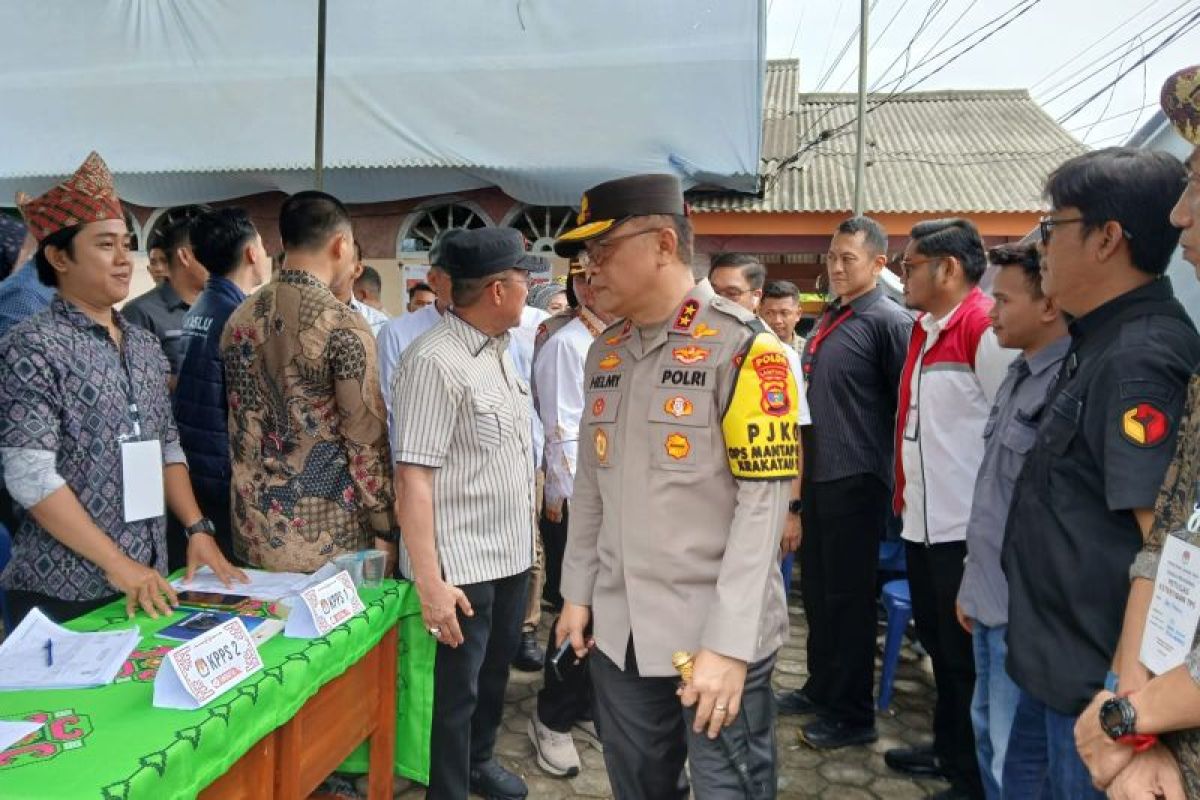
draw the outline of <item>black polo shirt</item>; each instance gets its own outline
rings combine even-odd
[[[190,306],[183,301],[167,280],[154,289],[128,302],[120,312],[126,320],[152,333],[157,337],[170,365],[171,374],[178,374],[184,356],[183,319]]]
[[[807,340],[802,357],[812,424],[804,429],[805,480],[813,482],[827,482],[862,474],[876,475],[886,486],[893,486],[893,442],[898,388],[914,319],[878,287],[849,302],[849,311],[837,304],[830,308]]]
[[[1129,586],[1128,569],[1143,542],[1133,509],[1152,508],[1172,454],[1189,378],[1200,359],[1200,340],[1165,276],[1113,300],[1071,323],[1072,344],[1039,419],[1037,438],[1015,487],[1002,550],[1002,564],[1010,586],[1007,671],[1021,688],[1060,713],[1076,716],[1102,686],[1119,638]]]

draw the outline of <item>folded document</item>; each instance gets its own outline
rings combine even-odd
[[[55,623],[35,607],[0,646],[0,690],[23,690],[79,688],[107,685],[112,681],[142,637],[137,627],[108,632],[83,633],[71,631]]]

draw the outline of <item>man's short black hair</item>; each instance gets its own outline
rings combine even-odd
[[[158,217],[147,237],[146,252],[155,249],[163,250],[169,269],[177,266],[176,256],[180,248],[190,244],[190,223],[199,216],[212,210],[210,206],[203,204],[189,204],[169,208]]]
[[[370,290],[377,298],[382,294],[382,282],[379,274],[372,266],[364,266],[363,272],[355,282],[356,288],[360,286]]]
[[[363,258],[361,245],[356,238],[354,243],[355,249],[355,256],[356,262],[361,263]]]
[[[38,278],[41,283],[50,287],[58,287],[58,273],[51,265],[46,255],[46,248],[50,246],[65,250],[70,257],[74,259],[74,239],[82,229],[83,225],[75,225],[58,230],[42,239],[39,243],[35,256],[35,262]]]
[[[336,198],[324,192],[311,190],[296,193],[288,197],[281,206],[279,218],[279,230],[285,251],[294,250],[312,250],[322,247],[336,234],[352,227],[348,209]]]
[[[436,294],[433,288],[428,284],[424,282],[419,282],[412,287],[409,292],[410,298],[418,292],[426,292]]]
[[[782,299],[789,298],[799,303],[800,299],[800,292],[798,287],[794,283],[784,280],[773,280],[766,283],[764,287],[762,299]]]
[[[1063,163],[1049,176],[1044,193],[1055,209],[1072,207],[1079,209],[1085,231],[1095,230],[1109,221],[1118,222],[1128,238],[1132,263],[1139,271],[1153,275],[1161,275],[1166,271],[1181,234],[1170,222],[1170,213],[1186,184],[1187,170],[1178,159],[1168,153],[1123,147],[1110,147],[1080,155]]]
[[[863,233],[863,242],[874,257],[886,253],[888,248],[888,239],[886,231],[882,225],[871,217],[860,215],[846,219],[839,224],[836,230],[837,234],[853,235],[859,233]]]
[[[928,257],[955,257],[962,266],[965,278],[970,285],[977,285],[983,275],[987,265],[983,241],[975,225],[965,218],[949,218],[922,222],[912,227],[910,234],[917,252]]]
[[[240,207],[227,207],[203,213],[190,222],[190,239],[193,252],[201,264],[211,273],[223,276],[228,275],[241,265],[243,250],[255,240],[257,231],[247,212]]]
[[[990,263],[999,267],[1017,266],[1021,268],[1034,297],[1038,298],[1042,296],[1040,269],[1040,258],[1036,244],[1025,244],[1011,243],[997,246],[989,250],[987,254]]]
[[[711,263],[709,275],[718,268],[739,268],[751,289],[756,290],[762,288],[766,279],[767,271],[758,259],[750,255],[739,253],[723,253],[714,257]]]

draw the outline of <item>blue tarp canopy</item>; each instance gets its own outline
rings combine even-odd
[[[618,175],[652,171],[675,171],[688,185],[707,184],[748,192],[757,189],[765,41],[762,0],[607,0],[598,4],[557,0],[328,0],[325,98],[325,188],[350,202],[372,202],[494,186],[527,203],[573,205],[586,186]],[[38,193],[74,170],[89,150],[98,150],[116,174],[121,197],[144,207],[217,200],[274,190],[289,192],[313,187],[318,0],[6,0],[0,6],[0,29],[8,33],[0,55],[0,103],[5,110],[0,150],[0,203],[10,203],[15,190]]]

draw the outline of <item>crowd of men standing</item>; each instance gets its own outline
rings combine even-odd
[[[798,337],[799,293],[750,257],[725,253],[696,281],[691,222],[678,179],[663,174],[620,178],[585,191],[578,220],[554,245],[572,265],[565,286],[530,289],[530,275],[549,269],[513,229],[455,231],[434,243],[428,283],[414,289],[408,314],[387,321],[344,204],[322,191],[286,198],[278,222],[285,255],[275,271],[251,220],[240,208],[176,208],[149,247],[157,288],[125,305],[133,269],[130,238],[107,166],[93,153],[74,175],[39,198],[19,197],[26,228],[0,226],[0,245],[17,270],[0,285],[0,452],[14,557],[0,576],[15,623],[34,607],[69,619],[124,595],[128,613],[166,614],[177,597],[164,577],[168,568],[209,566],[226,582],[245,578],[239,567],[312,571],[334,556],[372,546],[387,550],[418,591],[427,632],[437,640],[429,796],[524,798],[526,785],[493,757],[510,665],[545,673],[528,731],[542,770],[563,777],[580,771],[576,739],[600,746],[617,797],[773,797],[776,785],[775,712],[812,716],[800,735],[811,748],[830,749],[876,741],[873,697],[879,543],[901,522],[917,637],[931,656],[937,691],[932,746],[887,751],[893,770],[948,779],[942,798],[1200,797],[1200,659],[1193,652],[1159,675],[1143,664],[1143,638],[1157,581],[1200,530],[1199,336],[1163,273],[1182,233],[1185,257],[1199,268],[1200,68],[1175,74],[1164,88],[1163,108],[1195,150],[1185,166],[1165,154],[1111,147],[1070,159],[1048,178],[1039,245],[986,246],[967,219],[928,220],[912,227],[900,261],[904,308],[877,286],[888,259],[888,233],[871,217],[848,218],[833,231],[825,266],[833,299],[807,340]],[[770,679],[788,628],[786,598],[796,549],[809,636],[807,684],[776,699]],[[559,614],[545,649],[535,636],[543,602]],[[991,264],[991,296],[979,285]]]

